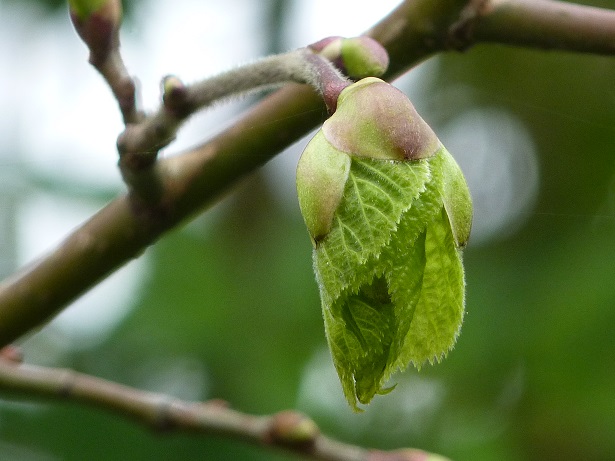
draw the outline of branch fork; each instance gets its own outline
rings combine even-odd
[[[388,65],[388,56],[382,46],[370,38],[344,39],[340,37],[331,37],[306,48],[268,57],[189,85],[184,84],[178,77],[171,75],[164,77],[161,83],[162,93],[162,105],[156,112],[145,117],[139,123],[127,124],[123,133],[119,136],[117,144],[120,155],[120,168],[129,187],[140,195],[152,196],[136,181],[136,176],[150,169],[156,161],[159,150],[170,144],[184,121],[197,111],[205,109],[218,101],[278,86],[291,82],[311,85],[322,97],[330,114],[336,110],[338,94],[353,82],[334,65],[333,60],[352,77],[359,78],[368,75],[381,75]]]
[[[107,81],[121,109],[126,129],[118,136],[117,145],[120,157],[119,166],[125,181],[132,192],[149,203],[159,199],[160,181],[152,170],[160,150],[170,144],[184,121],[197,111],[202,110],[221,100],[278,86],[291,82],[311,85],[322,97],[330,114],[335,111],[338,95],[353,82],[336,67],[332,60],[351,77],[379,76],[385,72],[388,65],[388,55],[382,46],[368,36],[351,39],[332,37],[320,41],[311,46],[286,53],[271,56],[186,86],[177,76],[166,76],[162,81],[162,104],[156,112],[146,115],[136,109],[135,82],[128,74],[120,53],[119,27],[122,19],[122,9],[120,0],[105,0],[93,3],[86,0],[71,0],[71,18],[77,31],[90,50],[90,62]]]

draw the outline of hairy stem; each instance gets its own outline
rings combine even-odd
[[[187,99],[199,108],[205,107],[216,101],[229,96],[239,95],[246,92],[256,91],[288,82],[306,83],[312,85],[322,96],[326,93],[325,89],[331,85],[348,86],[351,82],[346,78],[326,59],[306,48],[302,48],[291,52],[267,57],[248,65],[227,71],[217,76],[191,86],[187,91]]]
[[[190,85],[183,85],[176,77],[172,77],[174,85],[167,85],[170,77],[163,79],[163,103],[159,110],[139,123],[129,124],[118,140],[118,149],[120,153],[120,167],[129,186],[144,197],[159,199],[159,194],[152,194],[153,182],[151,172],[145,171],[148,179],[144,181],[140,174],[151,167],[156,160],[158,151],[172,141],[182,123],[192,114],[207,107],[220,100],[279,86],[284,83],[293,82],[309,84],[320,93],[330,111],[334,111],[339,92],[351,83],[329,61],[305,47],[288,53],[270,56]]]

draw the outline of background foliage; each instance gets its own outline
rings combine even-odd
[[[422,114],[463,166],[477,201],[490,194],[489,179],[503,168],[517,169],[516,157],[497,163],[499,145],[526,146],[519,139],[507,137],[507,125],[485,124],[490,114],[504,113],[522,126],[534,145],[538,179],[537,194],[494,234],[472,241],[464,252],[468,287],[466,320],[456,348],[441,365],[405,373],[395,393],[377,400],[364,415],[353,415],[345,405],[327,354],[316,284],[313,279],[310,243],[296,204],[281,200],[269,174],[259,172],[206,216],[172,233],[147,252],[147,277],[126,319],[95,347],[75,348],[57,364],[132,385],[195,399],[222,398],[243,411],[265,413],[295,406],[311,415],[323,429],[346,440],[377,447],[416,446],[461,460],[500,460],[504,461],[577,459],[608,460],[615,451],[615,397],[615,343],[611,329],[615,324],[615,270],[615,187],[612,134],[615,123],[615,63],[612,58],[514,49],[496,46],[477,46],[464,54],[449,53],[426,65],[419,85],[406,88]],[[0,401],[0,458],[20,460],[187,459],[288,459],[226,440],[152,434],[132,424],[95,410],[60,404],[19,403]],[[473,157],[451,128],[462,114],[474,114],[476,124],[465,132],[465,144],[476,147],[482,132],[490,156]],[[272,28],[265,24],[262,33],[272,33],[270,50],[288,47],[275,36],[284,22],[284,8],[294,2],[271,2]],[[52,331],[41,339],[31,338],[25,345],[30,362],[45,361],[45,351],[58,340]],[[74,193],[71,184],[30,180],[26,170],[23,193],[51,189],[64,195]],[[88,199],[102,206],[111,194],[92,191]],[[2,205],[5,214],[18,198],[6,194]],[[138,16],[139,1],[131,14]],[[519,152],[518,162],[528,158]]]

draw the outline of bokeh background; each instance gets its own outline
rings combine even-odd
[[[309,414],[327,433],[346,441],[387,449],[410,446],[438,452],[459,461],[612,460],[615,456],[615,168],[615,58],[537,51],[490,45],[432,58],[397,81],[458,160],[468,178],[476,209],[474,232],[465,254],[467,278],[467,316],[457,346],[441,364],[399,375],[394,393],[376,399],[363,414],[353,414],[345,403],[325,343],[317,289],[311,269],[311,246],[300,216],[294,190],[294,169],[305,140],[276,158],[203,215],[171,233],[23,343],[27,362],[72,368],[126,384],[187,399],[222,398],[239,410],[262,414],[295,407]],[[119,112],[103,82],[87,64],[87,52],[71,28],[63,0],[0,0],[0,275],[4,277],[53,246],[75,226],[124,190],[116,165],[115,140],[121,129]],[[296,48],[328,35],[358,35],[399,3],[393,0],[363,3],[359,9],[353,0],[183,0],[163,1],[141,0],[124,3],[130,12],[121,35],[126,62],[140,82],[144,107],[156,108],[160,77],[173,72],[188,82],[269,53]],[[0,460],[288,460],[294,458],[218,438],[154,434],[117,416],[71,404],[27,401],[0,396]],[[221,106],[192,120],[166,155],[171,155],[222,130],[252,99]],[[593,0],[591,4],[615,8],[614,0]]]

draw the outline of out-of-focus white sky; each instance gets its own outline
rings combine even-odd
[[[20,175],[25,166],[39,176],[76,184],[85,189],[123,190],[123,186],[116,165],[115,141],[122,128],[116,104],[102,80],[87,63],[87,51],[74,32],[66,14],[49,19],[29,4],[0,0],[0,159],[0,192],[8,196],[20,186]],[[257,58],[265,53],[266,39],[262,31],[263,4],[249,0],[230,0],[224,3],[202,0],[175,0],[171,3],[163,1],[140,2],[136,16],[148,19],[130,24],[122,31],[122,47],[129,70],[139,78],[144,107],[156,109],[159,96],[159,82],[162,76],[172,73],[189,82]],[[465,170],[475,201],[476,212],[472,244],[484,243],[504,229],[515,229],[513,224],[533,203],[539,183],[533,144],[524,126],[505,111],[478,109],[461,115],[437,133]],[[0,209],[6,226],[13,226],[17,245],[16,264],[23,265],[48,250],[96,210],[98,202],[29,189],[27,193],[14,201],[15,208]],[[147,274],[147,254],[98,287],[58,317],[53,325],[75,339],[74,345],[94,344],[122,319]],[[287,49],[303,46],[330,35],[354,36],[364,31],[399,4],[399,0],[381,0],[359,9],[354,0],[296,0],[284,30],[284,42]],[[189,122],[169,152],[177,152],[214,134],[233,118],[244,101],[219,106]],[[267,173],[275,176],[282,202],[297,207],[294,192],[294,171],[300,147],[292,153],[280,156],[267,167]],[[422,66],[403,84],[419,86],[437,64],[437,60]],[[418,107],[426,96],[417,91],[415,102]],[[112,291],[114,304],[107,302]]]

